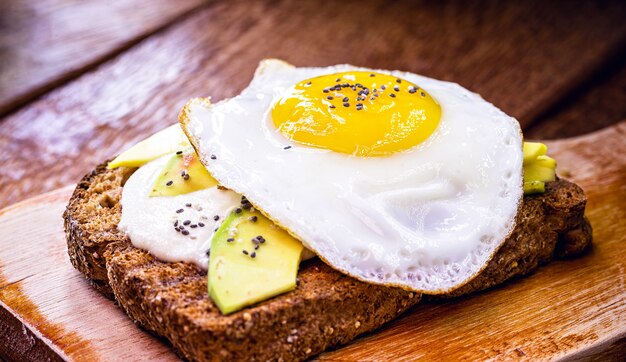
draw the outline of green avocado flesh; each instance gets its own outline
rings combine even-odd
[[[538,156],[547,154],[547,147],[545,144],[536,142],[523,142],[523,153],[524,159],[523,161],[524,165],[531,162],[535,161]]]
[[[547,146],[541,143],[528,142],[524,142],[523,148],[524,156],[523,166],[524,176],[524,194],[544,193],[545,189],[545,182],[554,181],[556,178],[555,168],[556,170],[556,161],[545,154],[547,151]]]
[[[524,182],[524,194],[528,194],[541,193],[545,192],[545,182],[539,181],[531,181],[527,182]]]
[[[217,182],[208,172],[197,156],[193,149],[190,148],[179,154],[175,154],[170,158],[162,171],[157,178],[149,196],[174,196],[188,193],[216,186]]]
[[[229,314],[250,305],[294,289],[303,246],[300,242],[257,211],[247,211],[239,208],[231,213],[224,221],[211,240],[208,279],[209,295],[223,314]]]

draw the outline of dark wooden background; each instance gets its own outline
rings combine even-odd
[[[406,70],[460,83],[519,119],[528,138],[561,138],[585,133],[626,119],[626,1],[477,1],[469,3],[430,1],[211,1],[123,0],[117,1],[45,0],[0,1],[0,207],[75,182],[97,164],[158,129],[175,122],[179,108],[192,96],[210,96],[217,100],[237,94],[250,79],[257,63],[263,58],[278,57],[300,66],[321,66],[349,62],[363,66]]]

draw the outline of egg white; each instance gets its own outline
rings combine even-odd
[[[176,196],[170,196],[150,197],[149,195],[157,178],[172,155],[167,155],[152,161],[142,166],[131,175],[124,186],[121,199],[122,213],[118,228],[128,236],[135,247],[146,250],[159,259],[170,262],[183,261],[193,263],[205,271],[208,267],[208,259],[207,252],[210,248],[211,239],[214,231],[233,208],[240,204],[241,196],[232,191],[220,189],[216,186]],[[174,224],[177,220],[181,225],[186,220],[190,220],[193,225],[201,222],[206,226],[193,228],[187,226],[190,235],[184,235],[174,229]],[[214,220],[215,215],[219,216],[219,220]]]
[[[300,145],[284,138],[274,127],[270,117],[272,105],[294,83],[320,75],[352,70],[372,70],[346,65],[322,68],[296,68],[278,60],[268,60],[261,63],[250,85],[238,96],[213,105],[206,99],[196,99],[189,102],[180,115],[181,124],[208,170],[221,184],[246,196],[255,206],[295,236],[333,267],[361,280],[429,293],[447,292],[461,286],[479,273],[512,231],[518,207],[522,197],[522,138],[518,122],[480,97],[458,85],[404,72],[376,70],[411,81],[430,93],[442,106],[442,116],[438,128],[426,141],[409,150],[386,157],[358,157]]]

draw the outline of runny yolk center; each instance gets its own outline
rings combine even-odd
[[[274,125],[284,137],[300,144],[358,156],[384,156],[410,149],[427,139],[434,131],[439,123],[441,115],[441,107],[427,92],[409,81],[386,74],[360,71],[354,71],[321,76],[305,80],[296,84],[274,105],[271,114]]]

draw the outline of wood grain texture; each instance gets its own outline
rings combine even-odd
[[[0,302],[0,340],[2,344],[0,348],[0,362],[9,361],[62,361],[62,358],[46,342],[46,340],[41,338],[30,329],[25,326],[20,318],[12,313],[9,307]]]
[[[24,344],[33,345],[32,337],[43,341],[62,359],[87,361],[106,360],[132,361],[145,360],[171,360],[176,358],[169,348],[157,339],[139,329],[109,300],[92,290],[88,282],[72,268],[67,256],[62,223],[60,218],[73,186],[0,211],[2,235],[0,257],[0,307],[9,312],[24,324],[24,333],[6,336],[0,344],[0,350],[21,350]],[[1,319],[0,329],[6,328],[7,320]],[[39,355],[35,353],[33,361],[39,360]],[[29,355],[21,355],[20,361]],[[35,219],[38,226],[32,226]]]
[[[76,0],[65,1],[57,0],[46,0],[42,1],[0,1],[0,115],[41,94],[136,41],[173,21],[178,17],[203,4],[206,0],[140,0],[90,1]]]
[[[587,83],[581,85],[575,93],[540,117],[524,132],[525,136],[533,138],[554,139],[583,135],[606,127],[618,120],[626,119],[626,45],[623,46],[624,51],[614,63],[603,69]]]
[[[214,3],[185,22],[149,39],[90,73],[42,98],[0,123],[0,172],[0,206],[74,182],[104,159],[112,156],[149,134],[175,121],[178,111],[190,97],[211,95],[217,100],[235,95],[248,83],[259,60],[268,57],[282,58],[301,66],[326,65],[347,62],[365,66],[407,70],[457,82],[477,92],[526,124],[561,98],[564,92],[580,83],[606,61],[626,36],[626,3],[622,2],[475,2],[471,4],[409,1],[275,2],[267,0],[252,3],[239,1]]]
[[[512,281],[492,290],[459,299],[420,304],[402,317],[375,332],[340,349],[320,355],[318,359],[327,361],[380,360],[406,361],[421,358],[428,360],[469,360],[484,359],[507,360],[600,359],[604,361],[619,361],[623,355],[626,338],[626,215],[626,143],[626,121],[616,126],[588,136],[550,143],[550,154],[558,158],[560,174],[566,174],[586,190],[588,197],[587,214],[594,228],[594,250],[579,258],[552,262],[528,277]],[[71,193],[71,188],[66,188],[22,202],[0,211],[1,248],[0,259],[0,306],[23,321],[29,329],[62,357],[79,361],[122,358],[126,360],[153,359],[170,360],[175,358],[161,342],[135,327],[113,303],[100,296],[71,266],[67,257],[60,215]],[[13,343],[24,343],[19,334]],[[33,220],[37,220],[37,227],[32,227]]]

